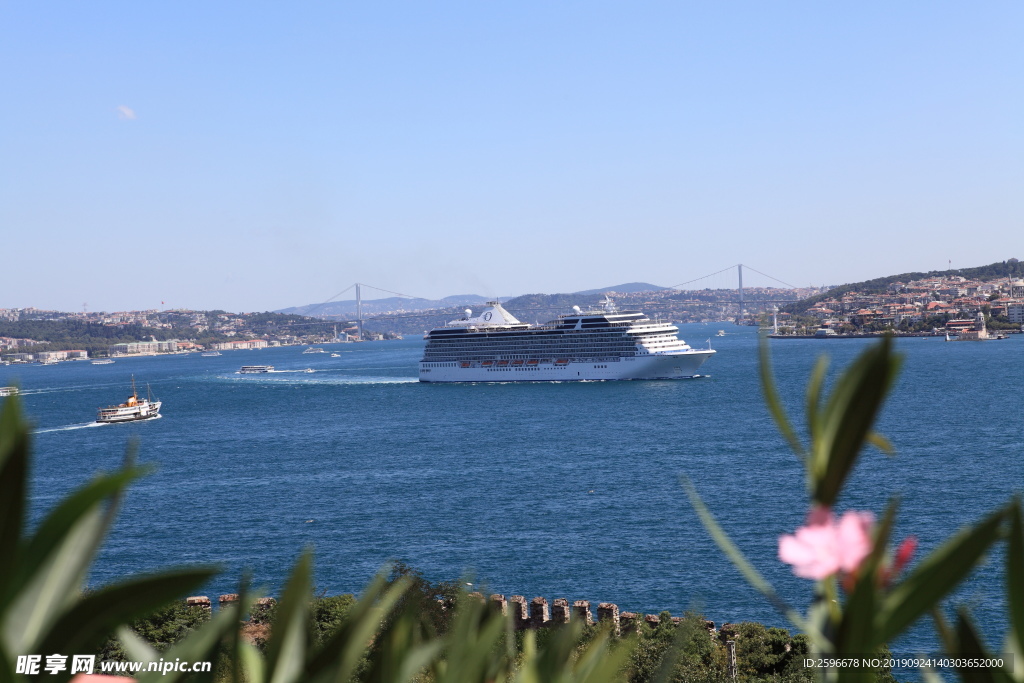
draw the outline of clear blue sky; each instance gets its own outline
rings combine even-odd
[[[263,310],[322,301],[356,280],[419,296],[572,291],[635,280],[670,286],[742,262],[795,285],[844,283],[896,272],[977,265],[1024,255],[1024,2],[492,2],[0,2],[0,307],[118,310],[175,307]]]

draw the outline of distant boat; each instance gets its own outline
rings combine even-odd
[[[212,357],[221,356],[222,354],[218,351],[210,351],[201,353],[202,358],[203,357]]]
[[[726,336],[726,334],[724,330],[718,330],[715,336],[722,337]]]
[[[96,365],[101,365],[114,364],[115,360],[108,358],[101,359],[93,360],[92,359],[91,364]]]
[[[336,353],[331,353],[331,357],[334,358],[340,357],[340,354]]]
[[[327,352],[323,348],[319,347],[310,347],[301,352],[304,354],[323,353]]]
[[[246,365],[241,367],[238,373],[241,374],[259,374],[273,372],[275,367],[268,365]]]
[[[96,423],[112,423],[143,420],[159,417],[159,413],[162,403],[154,400],[150,397],[140,399],[137,394],[134,378],[132,376],[132,386],[133,394],[122,404],[99,409]]]
[[[302,371],[305,373],[314,373],[315,371],[315,370],[311,368],[307,368]]]
[[[14,386],[8,386],[6,387],[0,387],[0,397],[12,396],[18,394],[18,388]]]

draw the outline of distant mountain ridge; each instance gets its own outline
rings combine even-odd
[[[478,306],[493,298],[472,294],[446,296],[441,299],[434,300],[419,298],[391,297],[362,301],[362,312],[364,316],[393,312],[408,312],[469,306]],[[280,309],[274,312],[308,316],[337,318],[354,318],[358,312],[355,299],[315,304],[310,304]],[[546,295],[542,294],[524,295],[530,297],[542,297],[591,296],[608,292],[629,293],[648,291],[657,291],[665,289],[656,285],[640,282],[632,282],[609,287],[562,294]],[[522,297],[498,297],[503,301],[514,301]]]
[[[631,282],[610,287],[572,292],[571,294],[583,295],[602,294],[610,292],[625,293],[633,293],[651,291],[659,291],[667,288],[648,283],[638,282]]]
[[[478,305],[489,300],[488,297],[471,294],[449,296],[436,300],[418,298],[392,297],[362,301],[362,311],[364,316],[390,312],[426,310],[471,305]],[[357,303],[354,299],[316,304],[310,304],[282,309],[275,312],[312,316],[341,317],[355,317],[357,312]]]

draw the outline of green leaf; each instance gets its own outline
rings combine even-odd
[[[839,655],[846,653],[852,654],[875,653],[883,642],[878,637],[879,631],[876,621],[877,606],[880,598],[878,575],[884,561],[899,502],[894,499],[889,504],[883,517],[876,530],[871,552],[861,564],[853,591],[846,602],[836,639],[836,651]]]
[[[882,627],[881,642],[891,642],[921,616],[935,606],[969,574],[982,558],[987,549],[999,538],[1005,511],[998,510],[974,527],[961,530],[926,558],[897,586],[889,594],[883,602],[879,622]]]
[[[771,368],[771,360],[768,340],[762,336],[759,345],[759,354],[760,358],[759,369],[762,388],[766,403],[773,418],[782,434],[786,439],[794,452],[802,461],[807,462],[807,452],[797,436],[795,431],[790,423],[777,392]]]
[[[705,528],[719,547],[746,579],[749,584],[764,595],[774,607],[787,617],[794,626],[813,637],[820,637],[820,633],[814,625],[806,620],[777,594],[774,589],[749,562],[720,526],[703,502],[689,478],[683,477],[682,483],[691,503]]]
[[[227,655],[231,664],[232,681],[238,682],[245,681],[249,683],[264,683],[266,671],[262,656],[254,647],[256,662],[244,648],[253,646],[243,638],[241,628],[235,628],[227,644],[228,651]],[[239,610],[243,609],[251,614],[251,606],[250,591],[251,579],[247,571],[241,579],[238,591],[238,600]]]
[[[1006,569],[1008,610],[1012,633],[1016,640],[1016,649],[1024,655],[1024,518],[1021,499],[1016,497],[1010,507],[1008,513],[1010,521],[1010,529]],[[1024,670],[1024,662],[1020,662],[1021,669]]]
[[[337,683],[349,683],[359,662],[384,619],[390,614],[398,601],[410,588],[411,580],[404,576],[389,587],[383,576],[378,575],[368,587],[359,601],[352,607],[346,620],[311,659],[305,670],[306,678],[311,681],[333,681]]]
[[[159,656],[166,662],[180,661],[192,664],[200,662],[213,662],[216,656],[217,648],[232,631],[238,631],[242,608],[241,601],[224,607],[209,621],[172,646]],[[160,671],[147,672],[138,676],[138,683],[154,683],[158,681],[172,683],[186,679],[199,682],[212,680],[215,673],[213,665],[211,671],[196,673],[177,671],[170,671],[165,674]]]
[[[876,529],[872,550],[866,561],[871,568],[881,567],[883,563],[899,507],[900,501],[898,497],[892,497],[887,505],[886,510]]]
[[[136,578],[104,588],[81,599],[62,615],[45,637],[38,649],[42,652],[89,652],[118,626],[148,615],[179,597],[200,586],[216,574],[214,570],[186,569],[167,572],[152,576]]]
[[[947,652],[955,652],[958,647],[957,641],[955,633],[946,620],[939,605],[935,605],[929,611],[931,615],[938,634]]]
[[[924,683],[945,683],[944,679],[933,669],[929,668],[921,668],[920,671]]]
[[[867,436],[867,442],[880,450],[887,455],[895,455],[895,449],[890,441],[883,435],[877,432],[870,432]]]
[[[242,672],[242,678],[237,675],[232,679],[233,682],[262,683],[266,680],[266,664],[260,652],[252,643],[242,640],[235,650],[235,656],[239,658],[235,669]]]
[[[145,663],[158,660],[161,654],[147,642],[127,626],[123,625],[116,630],[116,636],[122,645],[130,660]]]
[[[289,683],[299,680],[306,655],[307,637],[307,617],[311,595],[312,552],[307,549],[300,557],[293,570],[278,606],[276,617],[268,644],[266,661],[269,683]]]
[[[19,548],[24,521],[29,460],[29,439],[28,426],[21,420],[18,396],[8,397],[0,415],[0,609],[5,604],[3,587],[12,586],[13,577],[20,563]]]
[[[812,444],[811,467],[815,483],[813,495],[816,502],[829,508],[833,506],[864,444],[872,432],[872,426],[898,371],[900,360],[892,352],[892,339],[886,335],[879,344],[862,353],[838,380],[821,415],[820,428]]]
[[[961,609],[958,613],[956,636],[959,645],[951,654],[956,657],[990,659],[992,656],[984,645],[966,611]],[[1005,670],[994,667],[957,667],[957,671],[966,683],[1011,683],[1012,679]]]
[[[511,639],[511,618],[500,613],[488,612],[485,605],[463,593],[460,597],[455,617],[444,642],[446,656],[443,661],[434,658],[433,663],[434,682],[439,683],[456,683],[460,681],[494,681],[513,659],[502,646],[508,644],[501,642],[507,633]]]
[[[3,648],[0,646],[0,683],[14,683],[16,666],[14,661],[9,658]]]
[[[104,531],[104,517],[95,506],[80,517],[27,583],[13,598],[7,610],[0,637],[9,652],[35,652],[39,643],[62,612],[76,600],[79,589]]]
[[[396,683],[412,680],[430,665],[441,653],[445,644],[441,639],[438,638],[420,645],[413,647],[402,653],[400,664],[395,679]]]
[[[808,426],[808,432],[813,439],[818,430],[819,425],[818,420],[821,403],[821,397],[828,366],[828,358],[823,355],[818,358],[813,369],[807,388],[805,409]]]
[[[18,565],[4,595],[0,604],[5,604],[12,599],[14,593],[23,590],[26,584],[36,575],[52,553],[65,542],[75,526],[91,510],[97,510],[102,503],[109,501],[108,513],[101,516],[103,520],[101,525],[104,533],[116,513],[116,506],[120,495],[132,481],[143,475],[146,470],[141,468],[129,468],[110,475],[100,476],[63,499],[43,520],[20,553]],[[97,550],[103,536],[102,532],[95,540]]]
[[[633,652],[638,644],[637,640],[620,641],[614,649],[609,635],[606,630],[600,637],[594,639],[586,648],[583,654],[579,657],[575,670],[578,680],[582,683],[602,683],[620,680],[619,672],[623,670]]]

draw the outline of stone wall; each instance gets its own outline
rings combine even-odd
[[[616,634],[637,630],[642,622],[654,627],[660,624],[660,616],[651,614],[643,615],[631,612],[620,612],[618,604],[601,602],[596,606],[597,618],[595,622],[590,600],[575,600],[571,606],[567,598],[556,598],[551,604],[543,597],[536,597],[529,601],[522,595],[513,595],[507,598],[500,594],[492,594],[487,598],[479,592],[469,593],[470,597],[488,603],[493,610],[504,615],[511,614],[516,630],[547,628],[570,623],[577,620],[585,625],[608,623]],[[710,632],[715,632],[715,622],[705,620],[705,626]],[[682,621],[682,617],[672,617],[673,623],[677,624]]]
[[[571,606],[567,598],[556,598],[551,604],[545,597],[536,597],[529,601],[522,595],[512,595],[507,598],[501,594],[493,594],[486,598],[482,593],[472,592],[468,597],[487,603],[492,610],[503,615],[511,615],[516,630],[549,628],[578,621],[585,625],[600,624],[609,624],[614,634],[619,635],[637,631],[643,622],[654,628],[660,624],[660,616],[652,614],[643,615],[633,612],[620,612],[617,604],[604,602],[597,604],[595,621],[590,600],[575,600]],[[211,609],[212,603],[208,596],[194,596],[186,599],[186,605]],[[218,601],[220,609],[240,599],[237,594],[220,595]],[[257,598],[256,606],[268,607],[274,604],[274,598]],[[715,622],[704,621],[705,627],[712,633],[716,633]],[[679,617],[672,617],[673,624],[679,624],[683,619]]]

